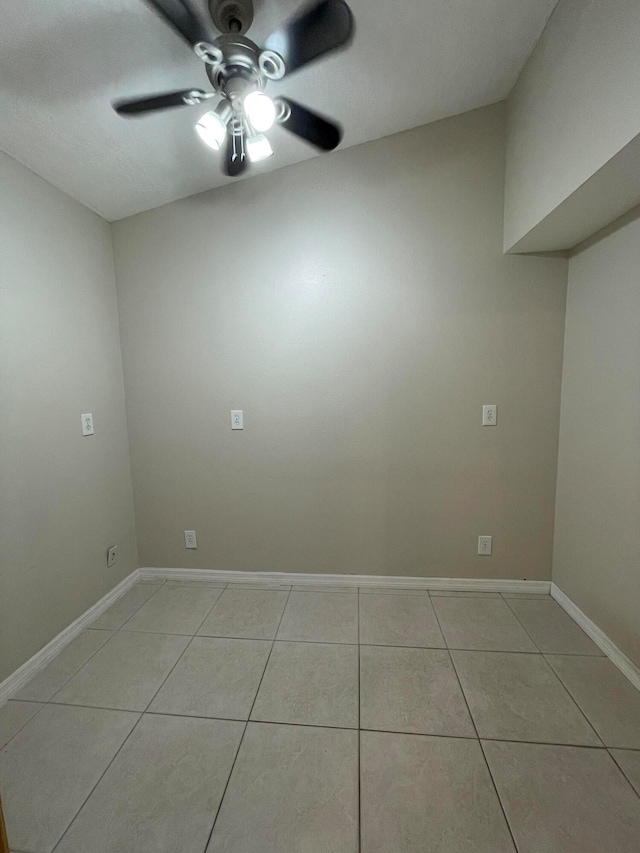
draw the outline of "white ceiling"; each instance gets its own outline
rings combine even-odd
[[[140,0],[2,0],[0,35],[0,148],[61,189],[112,221],[229,182],[219,171],[216,154],[203,146],[192,129],[196,118],[206,107],[185,108],[135,120],[120,119],[111,109],[110,100],[190,87],[209,88],[203,66],[181,39]],[[349,0],[356,22],[356,36],[350,48],[302,70],[285,82],[269,84],[269,91],[286,94],[340,121],[344,127],[344,148],[501,100],[508,94],[558,0]],[[251,171],[254,175],[317,156],[315,151],[279,127],[269,132],[276,155]],[[248,35],[259,43],[300,5],[299,0],[254,0],[255,18]],[[205,0],[193,0],[193,5],[205,7]]]

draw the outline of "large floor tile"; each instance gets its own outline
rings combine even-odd
[[[640,836],[640,801],[606,750],[566,746],[485,741],[483,747],[512,831],[520,853],[637,853]]]
[[[171,585],[167,583],[145,604],[138,611],[125,625],[125,630],[191,635],[195,634],[209,612],[223,592],[221,588],[212,586],[180,584]]]
[[[640,751],[634,751],[615,749],[610,750],[610,751],[615,760],[627,778],[634,787],[639,796],[640,794]]]
[[[242,734],[244,724],[236,722],[150,715],[145,715],[66,833],[55,853],[189,853],[203,853]]]
[[[361,787],[362,853],[494,853],[516,853],[478,741],[474,740],[372,732],[361,732]]]
[[[606,658],[548,655],[547,659],[597,732],[606,746],[633,749],[640,749],[640,693],[616,667]]]
[[[492,599],[438,597],[432,599],[447,645],[452,649],[491,650],[530,652],[538,651],[535,645],[521,626],[504,600]]]
[[[54,658],[50,664],[37,674],[16,694],[16,698],[25,700],[46,702],[109,640],[114,632],[103,630],[85,630],[75,638]]]
[[[358,727],[358,647],[349,645],[310,643],[278,642],[274,646],[250,719],[273,722],[306,724],[319,726]]]
[[[358,732],[340,729],[249,723],[206,853],[358,853]]]
[[[189,642],[189,638],[175,635],[132,633],[122,631],[112,637],[100,650],[53,698],[54,702],[125,710],[144,711]]]
[[[91,623],[91,629],[109,629],[118,630],[132,616],[139,610],[141,606],[153,596],[161,587],[162,583],[154,583],[147,581],[142,581],[135,585],[122,596],[107,610]]]
[[[539,600],[509,599],[509,605],[541,651],[545,653],[564,654],[576,654],[602,656],[602,652],[567,613],[554,600]]]
[[[4,705],[0,710],[0,749],[12,739],[27,723],[30,719],[36,715],[43,705],[35,702],[24,702],[11,700]]]
[[[434,613],[431,601],[428,596],[396,595],[380,595],[370,594],[361,596],[359,605],[360,643],[367,644],[443,648],[445,644]]]
[[[49,853],[53,848],[140,717],[136,714],[118,711],[48,705],[0,752],[0,788],[10,842],[14,849],[34,853]]]
[[[437,649],[360,646],[360,724],[363,729],[470,737],[476,736],[448,651]]]
[[[453,660],[480,737],[488,738],[596,746],[602,745],[600,740],[542,655],[497,652],[451,651]]]
[[[207,717],[216,717],[239,720],[247,719],[258,689],[272,645],[270,641],[203,638],[194,639],[149,707],[150,711],[171,714],[182,714]]]
[[[278,634],[278,640],[289,640],[344,643],[342,644],[357,643],[357,622],[358,604],[357,597],[349,593],[300,592],[291,592]]]
[[[274,639],[289,593],[285,591],[238,589],[226,589],[199,630],[200,635],[220,637],[263,639]]]

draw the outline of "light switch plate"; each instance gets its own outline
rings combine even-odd
[[[231,410],[231,426],[232,430],[243,430],[243,410]]]
[[[83,436],[94,435],[93,417],[91,413],[85,413],[81,415],[82,433]]]
[[[482,426],[495,426],[497,423],[497,404],[491,404],[487,405],[483,405],[483,411]]]

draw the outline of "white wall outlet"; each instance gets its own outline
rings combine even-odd
[[[497,404],[491,404],[487,405],[483,405],[483,409],[482,426],[495,426],[497,423]]]
[[[116,563],[117,559],[117,546],[112,546],[114,547],[109,548],[107,554],[107,567],[112,567]]]
[[[85,413],[81,415],[82,431],[83,436],[93,435],[94,433],[93,417],[91,413]]]
[[[482,535],[478,537],[478,554],[481,555],[490,556],[492,553],[492,535]]]
[[[243,410],[231,410],[231,426],[232,430],[243,430]]]
[[[188,549],[197,549],[197,545],[196,532],[192,530],[184,530],[185,542],[185,547]]]

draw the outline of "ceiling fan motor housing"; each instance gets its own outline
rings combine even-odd
[[[209,0],[209,9],[214,25],[223,34],[244,34],[249,28],[253,20],[253,0]]]
[[[223,59],[218,65],[206,65],[206,71],[211,83],[215,90],[223,94],[231,101],[234,106],[239,103],[246,93],[254,89],[263,90],[267,81],[259,68],[259,48],[249,39],[243,36],[235,35],[222,35],[214,43],[215,47],[221,51]]]

